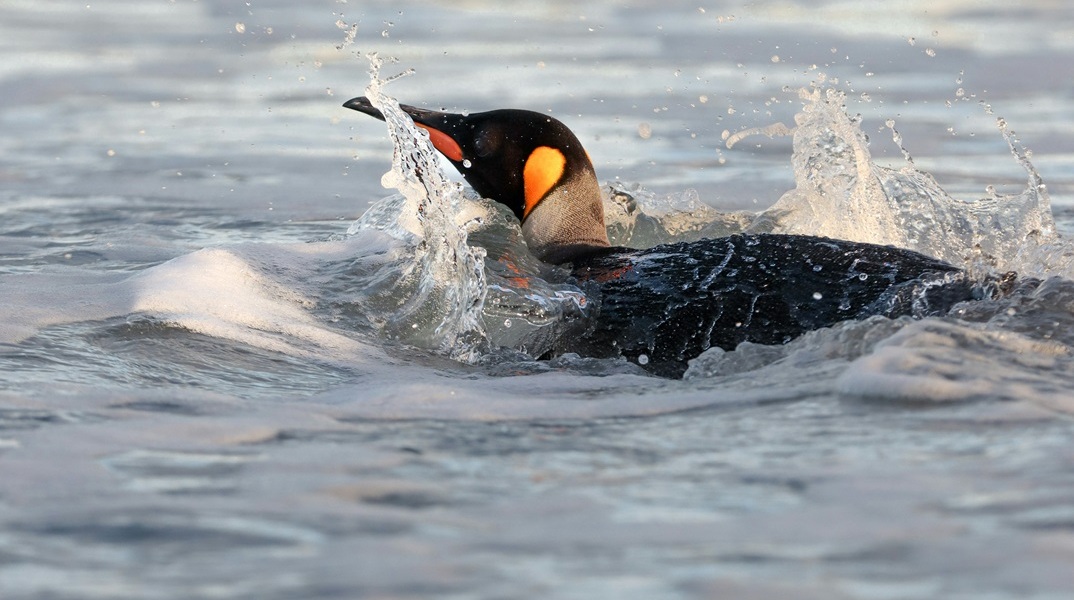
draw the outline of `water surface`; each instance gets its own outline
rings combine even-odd
[[[0,6],[0,215],[0,594],[5,598],[456,598],[521,597],[1067,598],[1074,590],[1074,365],[1070,233],[1074,222],[1073,9],[1053,2],[914,2],[854,7],[839,2],[607,4],[255,2],[9,2]],[[994,243],[962,264],[1039,276],[1046,283],[1009,301],[971,305],[946,318],[844,324],[777,348],[754,346],[704,356],[686,381],[658,380],[621,361],[534,361],[512,354],[444,346],[439,338],[408,337],[375,292],[416,261],[405,218],[347,232],[367,208],[396,192],[380,186],[393,154],[384,125],[339,107],[369,85],[367,51],[390,57],[380,76],[416,70],[383,89],[405,103],[464,112],[515,106],[548,112],[569,124],[589,150],[602,180],[649,200],[645,214],[685,216],[768,209],[797,184],[792,138],[751,136],[727,149],[724,139],[744,129],[786,123],[812,105],[798,89],[834,90],[845,99],[812,129],[837,126],[868,136],[869,172],[909,176],[903,151],[952,198],[988,206],[974,239],[939,235],[948,212],[912,212],[922,229],[867,230],[959,260],[975,242]],[[1017,196],[1049,199],[1057,234],[1032,234]],[[856,224],[834,210],[781,222],[817,233]],[[1018,162],[996,123],[1004,118],[1016,149],[1029,148],[1030,172]],[[415,313],[424,325],[451,313],[432,300]],[[507,339],[503,321],[486,318],[485,333]],[[1046,182],[1046,197],[1028,183],[1035,172]],[[453,210],[486,210],[462,198]],[[826,170],[842,164],[829,152]]]

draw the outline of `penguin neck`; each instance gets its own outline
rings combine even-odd
[[[578,179],[556,187],[536,205],[522,223],[522,233],[531,252],[542,261],[555,264],[567,262],[610,245],[604,221],[603,204],[598,183],[594,177]]]

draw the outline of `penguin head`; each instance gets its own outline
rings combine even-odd
[[[426,130],[434,147],[450,161],[474,190],[483,197],[506,205],[521,222],[524,236],[532,252],[546,262],[566,262],[590,249],[608,246],[603,217],[603,203],[592,163],[576,136],[561,121],[534,111],[506,109],[464,115],[427,110],[405,105],[399,105],[418,126]],[[383,115],[364,96],[348,100],[343,106],[384,120]]]

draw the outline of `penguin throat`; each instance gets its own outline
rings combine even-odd
[[[597,181],[591,176],[580,181],[570,181],[557,186],[536,205],[522,222],[523,235],[531,252],[542,261],[553,263],[568,262],[578,257],[609,246],[603,215],[603,205]]]

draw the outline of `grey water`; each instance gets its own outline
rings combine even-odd
[[[1074,230],[1074,8],[1048,1],[610,3],[181,1],[149,3],[0,1],[0,502],[0,599],[165,598],[1069,598],[1074,592],[1074,271],[1068,238]],[[461,112],[511,107],[546,111],[569,124],[589,150],[602,181],[633,194],[667,231],[720,215],[764,214],[798,233],[842,232],[921,245],[973,269],[1016,270],[1043,283],[1008,299],[967,304],[942,319],[849,322],[776,348],[750,345],[697,358],[684,381],[653,379],[630,363],[569,357],[543,362],[508,352],[464,356],[407,333],[409,315],[391,306],[397,279],[416,264],[405,203],[381,185],[394,151],[383,125],[339,106],[371,85],[365,52],[379,53],[381,79],[414,69],[382,90],[403,102]],[[936,184],[947,212],[914,212],[908,229],[855,231],[839,204],[825,209],[804,185],[800,138],[752,135],[728,148],[727,141],[745,129],[797,124],[800,134],[867,136],[869,157],[848,159],[840,137],[818,152],[821,180],[850,164],[891,184]],[[508,339],[503,312],[489,304],[484,314],[487,335]],[[950,235],[943,217],[975,214],[973,236]],[[835,90],[846,110],[802,97],[802,89]],[[886,197],[843,190],[872,217]],[[571,295],[550,287],[542,307]],[[427,301],[422,318],[446,307]],[[505,292],[489,274],[489,294]],[[507,222],[481,234],[511,232]]]

